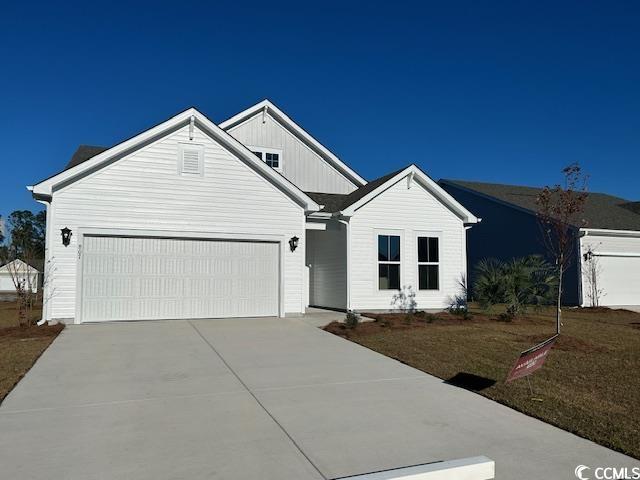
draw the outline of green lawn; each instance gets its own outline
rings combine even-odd
[[[542,369],[529,377],[533,393],[526,378],[504,384],[507,373],[520,352],[555,333],[554,310],[547,308],[536,312],[532,310],[526,315],[511,322],[499,321],[494,313],[472,308],[472,319],[466,320],[444,313],[427,319],[417,316],[407,318],[403,315],[378,315],[376,322],[362,323],[352,330],[338,324],[331,324],[325,329],[443,379],[459,378],[477,380],[480,386],[468,385],[470,389],[504,404],[618,451],[640,458],[640,313],[616,310],[566,309],[563,331]]]

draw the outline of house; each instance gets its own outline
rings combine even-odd
[[[0,267],[0,293],[16,293],[16,282],[22,283],[24,290],[30,290],[34,293],[37,293],[41,279],[41,273],[38,268],[30,265],[19,259],[16,259]]]
[[[46,255],[52,271],[48,280],[44,319],[78,323],[96,321],[300,315],[310,305],[339,309],[390,309],[394,295],[403,287],[414,289],[418,308],[442,308],[458,288],[457,281],[466,271],[465,231],[479,220],[413,164],[369,183],[269,101],[265,100],[217,125],[193,107],[111,148],[80,146],[64,170],[28,188],[47,209]]]
[[[574,259],[566,274],[564,284],[565,292],[564,301],[568,304],[587,306],[595,304],[606,306],[640,305],[640,202],[634,202],[602,193],[589,193],[583,215],[586,225],[573,225],[575,237]],[[482,225],[469,233],[469,260],[471,267],[482,258],[508,259],[533,254],[546,254],[539,225],[536,216],[536,199],[542,188],[453,180],[440,180],[439,184],[455,198],[483,218]]]

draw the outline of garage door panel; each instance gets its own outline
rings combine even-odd
[[[216,240],[190,240],[163,238],[144,238],[89,236],[84,239],[83,256],[82,301],[82,321],[231,317],[248,316],[272,316],[278,314],[279,294],[279,245],[274,243]]]
[[[598,288],[602,290],[603,294],[600,303],[611,306],[636,305],[640,304],[640,257],[606,256],[598,256],[599,269]]]

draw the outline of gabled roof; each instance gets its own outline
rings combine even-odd
[[[583,227],[588,228],[618,230],[640,230],[640,215],[633,210],[637,208],[638,202],[630,202],[622,198],[602,193],[590,193],[586,202],[583,217],[587,224]],[[508,204],[529,212],[535,214],[537,210],[536,199],[543,188],[522,186],[443,179],[439,183],[460,188],[465,191],[478,194],[486,198]],[[584,225],[574,225],[580,228]]]
[[[258,114],[265,112],[277,121],[285,128],[319,155],[326,161],[357,186],[361,186],[367,183],[365,179],[360,176],[343,162],[334,154],[300,126],[289,117],[285,113],[269,100],[265,99],[226,120],[219,125],[223,130],[228,131],[239,125]]]
[[[316,211],[320,208],[313,200],[292,183],[259,159],[243,145],[211,121],[203,114],[194,108],[189,108],[170,119],[116,145],[92,156],[87,156],[103,147],[79,148],[65,170],[28,188],[36,198],[49,198],[56,188],[70,184],[85,174],[95,171],[131,153],[142,146],[163,137],[172,132],[187,125],[192,121],[200,129],[235,155],[242,161],[304,207],[307,212]]]
[[[462,218],[465,223],[476,223],[480,220],[476,217],[444,190],[416,165],[412,164],[408,166],[373,180],[349,194],[342,195],[311,192],[306,193],[318,203],[323,206],[322,212],[335,213],[347,216],[352,216],[356,210],[403,179],[410,175],[425,187],[428,191]]]
[[[43,267],[42,261],[34,261],[34,263],[40,264],[38,268],[30,265],[20,259],[16,259],[12,261],[4,264],[0,266],[0,273],[8,273],[10,272],[9,268],[11,268],[11,271],[15,271],[21,273],[27,271],[27,269],[31,272],[37,272],[42,271]]]
[[[404,168],[370,181],[365,185],[348,194],[333,194],[314,192],[305,192],[320,205],[324,205],[323,212],[338,212],[359,200],[401,172],[407,167]]]
[[[96,146],[86,145],[79,145],[77,149],[74,153],[72,157],[66,166],[64,170],[67,170],[86,161],[95,156],[109,149],[109,147]]]

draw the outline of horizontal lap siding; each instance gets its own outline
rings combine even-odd
[[[352,256],[351,261],[352,309],[390,309],[394,290],[377,290],[377,247],[375,230],[397,230],[401,236],[401,286],[411,287],[416,293],[417,308],[441,308],[447,305],[448,299],[460,291],[458,283],[465,270],[465,232],[463,222],[423,187],[414,182],[409,190],[407,186],[407,180],[403,179],[357,211],[351,220],[351,242]],[[416,233],[423,231],[441,232],[440,251],[440,291],[419,291],[417,279],[417,254]]]
[[[196,128],[193,143],[204,145],[204,177],[178,175],[178,142],[189,142],[188,126],[141,149],[109,166],[54,193],[52,205],[52,230],[54,237],[51,242],[52,276],[50,297],[52,318],[71,318],[75,316],[76,295],[77,237],[79,228],[96,228],[228,233],[235,234],[279,235],[286,239],[294,235],[301,238],[301,247],[294,252],[287,250],[284,261],[285,277],[285,312],[300,312],[302,308],[302,274],[305,238],[303,209],[214,141]],[[58,232],[65,226],[73,230],[70,247],[62,246]]]
[[[331,166],[319,155],[313,151],[304,143],[283,127],[271,117],[267,115],[265,124],[261,121],[264,116],[260,113],[249,120],[229,130],[230,134],[245,145],[258,146],[283,150],[283,156],[282,171],[283,175],[303,191],[333,193],[350,193],[356,188],[353,184]]]

